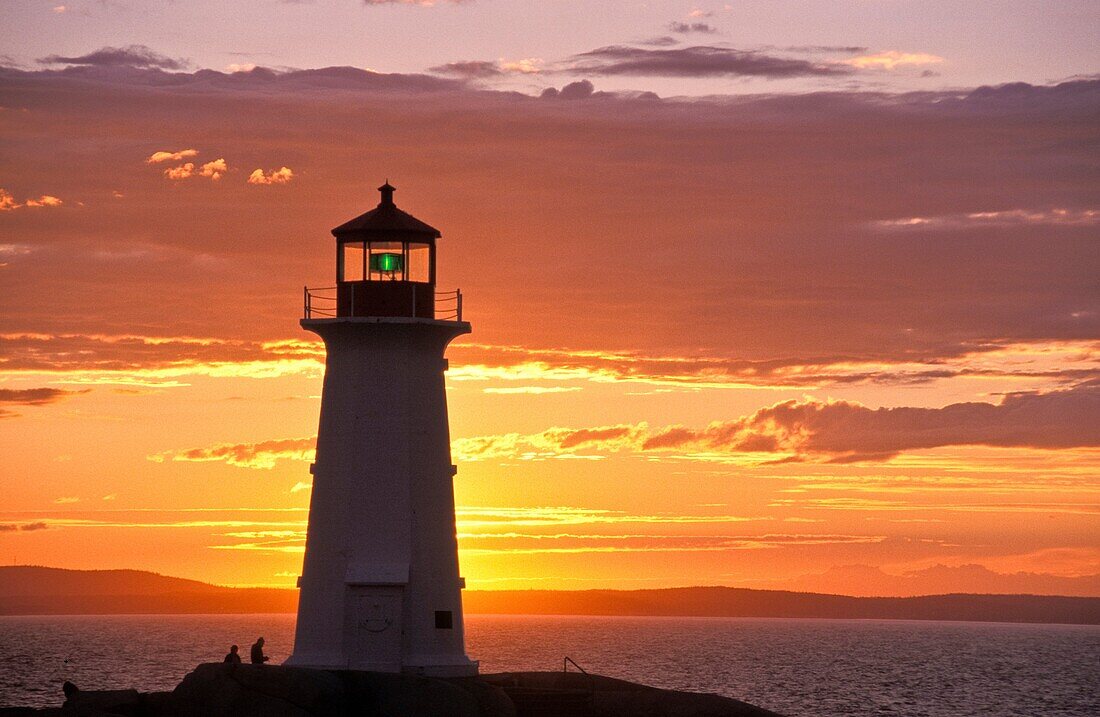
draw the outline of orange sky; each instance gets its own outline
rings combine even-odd
[[[333,227],[376,204],[375,187],[389,177],[399,206],[440,229],[440,289],[462,288],[474,333],[451,348],[449,380],[461,568],[471,588],[624,588],[719,584],[895,595],[957,590],[1100,595],[1100,314],[1096,241],[1100,212],[1093,162],[1098,81],[907,95],[865,91],[679,100],[591,95],[575,100],[479,90],[435,78],[333,69],[275,75],[94,68],[80,71],[0,71],[0,378],[0,560],[75,568],[133,567],[224,584],[291,586],[300,567],[323,363],[322,346],[298,327],[302,286],[332,284]]]

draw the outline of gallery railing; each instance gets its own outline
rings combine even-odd
[[[304,287],[303,293],[304,297],[303,318],[311,319],[335,318],[339,316],[370,316],[370,313],[355,314],[355,284],[347,284],[350,289],[350,299],[347,305],[351,308],[349,314],[339,314],[338,309],[337,287]],[[437,320],[462,322],[463,298],[460,289],[452,291],[435,291],[434,296],[434,318]],[[408,313],[409,317],[418,316],[415,292],[411,292]]]

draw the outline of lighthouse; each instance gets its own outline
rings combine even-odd
[[[336,286],[322,289],[305,288],[302,327],[324,339],[326,359],[309,516],[294,647],[286,665],[454,676],[477,674],[477,664],[465,654],[461,593],[464,583],[458,564],[453,484],[456,467],[451,463],[445,382],[445,349],[454,338],[470,332],[470,325],[462,320],[462,294],[436,291],[436,251],[441,232],[396,207],[389,182],[380,187],[381,199],[377,207],[331,230],[336,239]]]

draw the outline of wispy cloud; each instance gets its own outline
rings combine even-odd
[[[878,69],[890,71],[903,66],[920,66],[943,63],[945,58],[927,53],[913,53],[890,50],[851,58],[840,61],[843,63],[859,69]]]
[[[38,60],[41,64],[58,65],[115,67],[120,66],[147,69],[174,70],[184,70],[191,64],[186,60],[168,57],[155,51],[145,45],[131,45],[126,47],[112,47],[108,46],[84,55],[74,56],[49,55]]]
[[[313,461],[315,453],[315,437],[261,441],[257,443],[221,444],[209,447],[167,452],[148,456],[149,460],[162,463],[166,460],[192,462],[223,462],[234,466],[257,469],[272,469],[279,460]]]
[[[543,60],[539,58],[524,58],[516,60],[506,60],[502,58],[496,61],[485,61],[477,60],[452,62],[432,67],[428,71],[438,74],[449,75],[469,79],[485,79],[517,74],[522,75],[538,74],[542,70]]]
[[[789,461],[838,463],[887,460],[909,450],[966,445],[1059,449],[1100,446],[1100,383],[1091,382],[1075,388],[1045,393],[1026,393],[1007,395],[999,405],[979,402],[951,404],[942,408],[871,408],[847,401],[787,400],[734,420],[714,422],[702,429],[671,425],[653,431],[644,423],[583,429],[552,428],[537,434],[507,434],[461,438],[453,441],[452,450],[457,460],[543,460],[577,452],[707,452],[740,457],[746,465]]]
[[[42,406],[52,404],[78,394],[86,393],[91,389],[79,390],[69,390],[43,387],[45,388],[15,389],[6,389],[0,388],[0,418],[8,418],[18,416],[16,412],[5,409],[4,405],[29,406]]]
[[[715,34],[719,31],[714,27],[706,23],[698,22],[688,23],[673,21],[666,26],[668,31],[679,34]]]
[[[451,442],[452,455],[460,462],[495,460],[533,461],[582,457],[598,458],[611,453],[673,453],[732,458],[748,466],[792,462],[846,463],[888,460],[906,451],[964,445],[1058,449],[1100,446],[1100,383],[1092,382],[1069,390],[1008,395],[998,404],[976,402],[952,404],[941,408],[870,408],[853,402],[809,400],[781,402],[734,420],[714,422],[702,429],[675,425],[652,429],[645,423],[576,428],[554,427],[535,434],[510,433],[457,438]],[[168,452],[149,457],[156,461],[219,461],[240,467],[270,469],[280,460],[312,461],[315,437],[232,444]]]
[[[748,51],[716,46],[696,46],[672,49],[652,49],[613,45],[574,55],[566,66],[566,71],[577,74],[689,77],[760,77],[773,79],[814,76],[825,77],[849,74],[851,70],[836,65],[813,62],[803,59],[780,57],[756,51]]]
[[[527,395],[540,395],[547,394],[566,393],[580,391],[580,387],[573,386],[569,387],[555,386],[521,386],[517,387],[493,387],[481,389],[483,392],[489,394],[512,395],[518,394]]]
[[[0,212],[14,211],[18,209],[27,208],[60,207],[64,202],[59,198],[52,195],[41,195],[37,198],[28,198],[22,202],[17,202],[12,194],[3,188],[0,188]]]
[[[913,216],[894,219],[880,220],[873,223],[876,228],[890,230],[951,229],[969,229],[993,226],[1093,226],[1100,224],[1100,209],[1071,209],[1067,208],[1029,209],[1016,208],[1004,210],[984,211],[956,214],[932,216]]]
[[[49,525],[43,521],[37,521],[37,522],[17,524],[13,523],[0,523],[0,532],[30,532],[48,529]]]

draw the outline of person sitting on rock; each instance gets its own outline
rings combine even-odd
[[[263,654],[264,639],[262,636],[252,645],[251,650],[250,659],[252,664],[262,664],[271,659]]]
[[[229,653],[225,657],[223,661],[226,663],[237,664],[241,664],[242,660],[239,654],[239,647],[235,644],[231,646]]]

